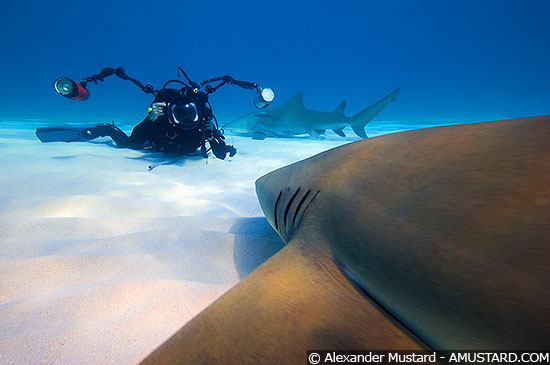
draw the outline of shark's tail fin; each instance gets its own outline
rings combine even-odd
[[[397,88],[385,97],[374,104],[361,111],[351,118],[352,119],[350,123],[354,132],[362,138],[367,138],[367,136],[364,127],[365,129],[366,124],[372,120],[379,112],[383,110],[388,103],[392,101],[395,101],[397,93],[401,90]]]

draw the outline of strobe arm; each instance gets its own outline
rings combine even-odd
[[[123,80],[127,80],[131,82],[137,86],[145,92],[151,94],[155,96],[159,93],[156,91],[151,84],[142,85],[144,84],[140,81],[125,74],[125,70],[121,67],[114,68],[106,67],[100,73],[84,78],[78,82],[85,88],[88,82],[92,82],[97,83],[97,81],[103,82],[105,78],[110,76],[114,74]]]
[[[226,84],[234,84],[246,89],[256,90],[256,96],[253,101],[256,108],[261,109],[267,107],[272,101],[274,97],[274,94],[272,90],[268,88],[264,89],[255,83],[245,81],[237,80],[232,77],[228,75],[224,75],[206,80],[200,83],[197,88],[202,88],[204,85],[204,90],[208,93],[212,93],[222,86]],[[214,87],[210,86],[209,84],[218,81],[222,81]]]
[[[262,89],[255,83],[244,81],[237,80],[232,77],[228,75],[224,75],[206,80],[200,83],[200,88],[206,85],[205,90],[206,92],[211,93],[215,92],[217,89],[225,84],[234,84],[243,88],[253,90],[255,89],[258,94]],[[207,84],[209,84],[218,81],[223,81],[214,87]]]

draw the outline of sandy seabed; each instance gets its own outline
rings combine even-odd
[[[0,363],[133,364],[140,361],[190,320],[282,247],[282,242],[264,218],[255,194],[254,181],[269,171],[357,139],[349,129],[343,139],[331,132],[318,141],[305,138],[253,140],[249,137],[227,136],[228,143],[235,145],[239,154],[227,160],[188,158],[170,165],[161,165],[149,172],[148,166],[171,159],[167,155],[115,148],[108,138],[85,143],[39,143],[34,134],[34,129],[49,123],[34,121],[0,121],[0,288]],[[367,130],[370,136],[411,128],[405,125],[372,122]]]

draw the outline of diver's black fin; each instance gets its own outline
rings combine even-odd
[[[35,133],[39,140],[44,143],[49,142],[69,142],[88,141],[95,138],[106,135],[104,130],[105,124],[97,124],[99,125],[85,126],[73,126],[47,127],[37,128]]]
[[[87,141],[93,138],[90,134],[90,130],[95,126],[83,127],[84,126],[76,127],[69,127],[64,126],[60,127],[45,127],[36,129],[36,135],[40,141],[44,143],[49,142],[68,142],[83,141]]]

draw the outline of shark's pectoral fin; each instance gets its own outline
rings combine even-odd
[[[257,132],[253,132],[252,137],[252,139],[257,140],[264,140],[266,137],[266,135],[262,133]]]
[[[308,132],[308,133],[312,139],[318,139],[320,135],[322,135],[327,130],[323,129],[316,129]]]
[[[341,128],[335,129],[332,130],[336,133],[336,134],[342,137],[346,137],[345,133],[343,131],[344,127]]]
[[[292,364],[303,363],[309,349],[357,349],[382,350],[401,349],[405,350],[419,349],[420,345],[403,329],[384,314],[372,303],[344,276],[330,256],[325,253],[313,251],[312,244],[306,248],[298,241],[294,240],[191,321],[144,360],[143,364],[200,363],[232,363],[253,364],[269,363]]]

